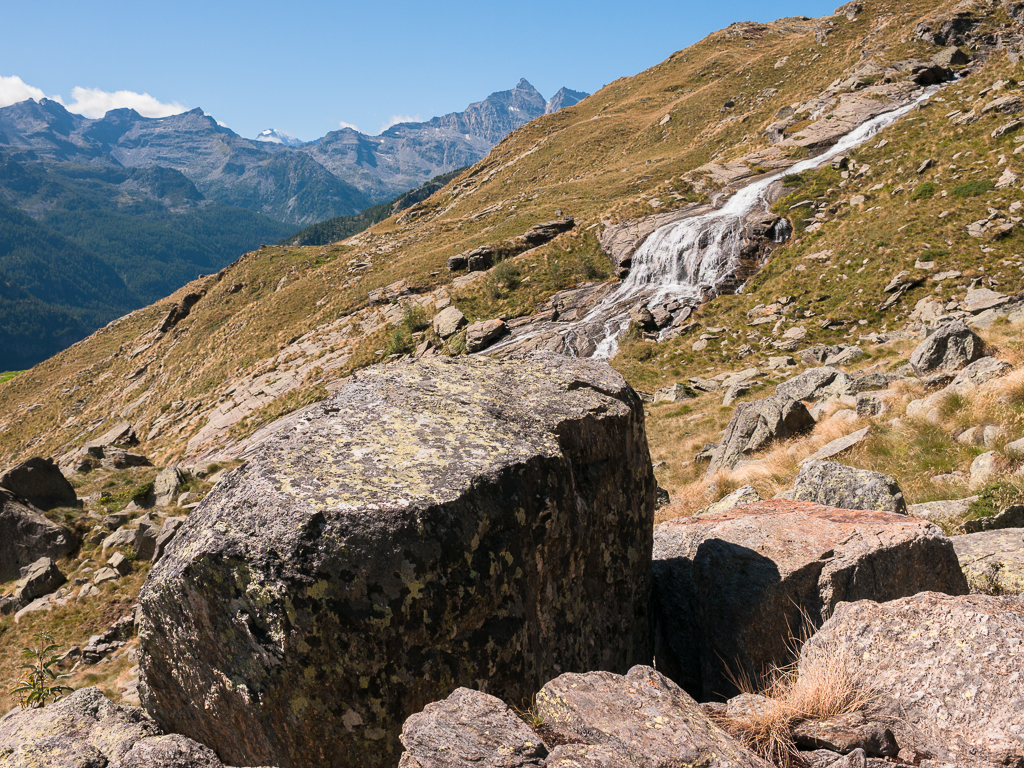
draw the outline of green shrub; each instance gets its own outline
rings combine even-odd
[[[931,198],[937,190],[937,185],[934,183],[929,181],[918,185],[914,190],[910,196],[910,200],[918,200]]]
[[[975,197],[983,194],[993,189],[993,185],[991,181],[987,180],[972,180],[955,186],[952,190],[952,194],[957,197],[966,198]]]
[[[494,299],[502,298],[521,285],[521,272],[515,264],[509,261],[502,261],[492,270],[488,277],[487,288],[489,295]]]
[[[414,348],[414,343],[412,335],[409,329],[404,324],[395,327],[387,344],[386,351],[387,355],[404,354],[408,354],[412,352]]]
[[[425,329],[431,324],[423,307],[417,303],[411,302],[405,305],[403,312],[403,319],[402,324],[411,332],[417,332]]]

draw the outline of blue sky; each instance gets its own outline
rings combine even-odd
[[[715,30],[741,20],[765,21],[793,15],[820,16],[831,12],[841,0],[780,0],[754,3],[749,0],[618,2],[607,0],[522,0],[515,4],[391,0],[387,3],[265,2],[232,3],[186,0],[169,3],[110,0],[74,2],[0,0],[0,15],[7,31],[0,53],[0,106],[30,97],[58,97],[74,111],[96,117],[112,107],[131,106],[152,117],[198,107],[242,135],[252,137],[265,128],[277,128],[309,141],[348,123],[371,135],[399,119],[423,119],[461,109],[494,91],[509,89],[524,76],[548,99],[561,86],[593,92],[618,77],[636,74]]]

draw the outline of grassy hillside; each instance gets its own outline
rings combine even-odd
[[[145,439],[142,449],[160,460],[212,457],[278,415],[322,395],[337,377],[405,347],[391,343],[404,324],[413,342],[431,334],[402,319],[413,304],[427,319],[449,300],[473,320],[524,315],[556,291],[587,280],[607,279],[611,271],[596,236],[608,224],[706,199],[717,186],[703,165],[748,156],[770,146],[765,130],[783,109],[809,100],[868,61],[887,64],[911,57],[929,58],[940,49],[915,37],[913,27],[953,6],[923,2],[867,2],[855,18],[787,19],[771,24],[735,24],[634,77],[620,79],[569,109],[539,119],[510,134],[488,157],[428,199],[346,240],[325,246],[264,248],[99,332],[94,336],[0,387],[0,453],[6,460],[29,453],[60,453],[125,417]],[[815,194],[838,211],[810,236],[798,219],[797,234],[740,296],[721,297],[697,312],[698,330],[671,343],[628,343],[614,363],[640,389],[649,390],[701,368],[738,364],[746,310],[777,295],[811,291],[799,301],[814,304],[814,314],[845,311],[864,333],[892,326],[896,317],[870,310],[894,271],[923,253],[921,234],[903,229],[907,217],[939,205],[941,195],[906,206],[911,189],[889,200],[887,191],[916,179],[917,157],[940,153],[939,140],[978,147],[977,177],[997,178],[996,156],[1010,152],[1012,134],[992,143],[993,116],[951,131],[944,104],[935,103],[887,130],[888,144],[860,148],[854,158],[871,169],[846,181],[830,169],[789,180],[797,196]],[[444,269],[448,256],[520,235],[533,225],[563,215],[575,216],[576,229],[499,267],[514,279],[488,274],[467,285]],[[1017,235],[1013,233],[992,253],[983,254],[963,230],[1003,194],[958,198],[943,242],[928,242],[967,262],[1002,259]],[[977,74],[943,92],[949,107],[976,99],[981,90],[1016,67],[997,51]],[[834,280],[830,271],[793,272],[803,255],[832,242],[848,257],[832,261],[845,279],[829,292],[820,283]],[[205,294],[188,317],[165,335],[155,330],[173,303],[186,291]],[[691,351],[695,333],[723,325],[733,329],[700,354]],[[407,293],[382,304],[369,304],[369,293],[402,279]],[[886,203],[872,210],[841,205],[858,191]],[[827,330],[810,323],[808,340],[846,337],[849,325]],[[978,6],[991,29],[1008,22],[1003,10]],[[847,302],[853,286],[864,291],[863,307]],[[903,297],[897,313],[904,319],[907,304],[928,286]],[[872,259],[871,268],[857,274],[853,259]],[[789,146],[783,152],[795,160],[808,150]],[[68,389],[82,402],[73,409],[66,404]],[[28,415],[22,410],[32,402],[44,405]],[[763,170],[748,158],[751,173]],[[446,349],[458,353],[458,339]]]

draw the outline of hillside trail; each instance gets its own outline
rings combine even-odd
[[[667,224],[654,231],[634,254],[629,275],[579,320],[568,323],[552,321],[532,326],[529,332],[513,336],[488,349],[485,354],[513,351],[540,334],[557,333],[564,342],[564,354],[606,360],[616,355],[619,342],[630,324],[630,310],[640,304],[655,304],[668,301],[695,308],[708,298],[716,295],[739,267],[745,221],[754,213],[768,210],[770,206],[766,193],[771,185],[786,176],[817,168],[866,141],[936,93],[939,87],[934,86],[924,90],[914,101],[868,120],[844,136],[825,152],[753,181],[727,198],[721,207]],[[669,327],[659,332],[659,340],[673,328]]]

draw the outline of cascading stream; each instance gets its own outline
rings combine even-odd
[[[665,225],[651,234],[633,256],[630,273],[619,286],[590,310],[581,320],[567,324],[557,324],[557,331],[566,341],[566,348],[585,355],[588,348],[593,350],[589,357],[608,360],[616,353],[619,339],[629,324],[629,311],[640,299],[652,304],[672,299],[683,305],[697,306],[704,295],[715,292],[739,268],[744,222],[756,208],[769,209],[765,194],[770,185],[785,176],[816,168],[870,138],[933,94],[938,87],[926,89],[913,103],[872,118],[847,134],[823,154],[810,158],[750,184],[733,194],[721,208]],[[539,332],[512,337],[489,351],[520,343]],[[588,338],[600,338],[595,346]]]
[[[767,210],[769,205],[764,196],[769,186],[785,176],[816,168],[870,138],[933,94],[936,89],[931,87],[910,104],[871,119],[849,133],[823,154],[810,158],[749,185],[735,193],[722,208],[661,227],[650,235],[634,255],[630,272],[619,288],[593,309],[581,322],[598,322],[603,314],[608,332],[591,357],[606,360],[615,354],[621,334],[628,326],[628,312],[609,318],[606,311],[613,306],[621,306],[624,300],[644,297],[649,303],[672,297],[682,303],[698,304],[703,293],[714,290],[738,268],[744,219],[758,207]]]

